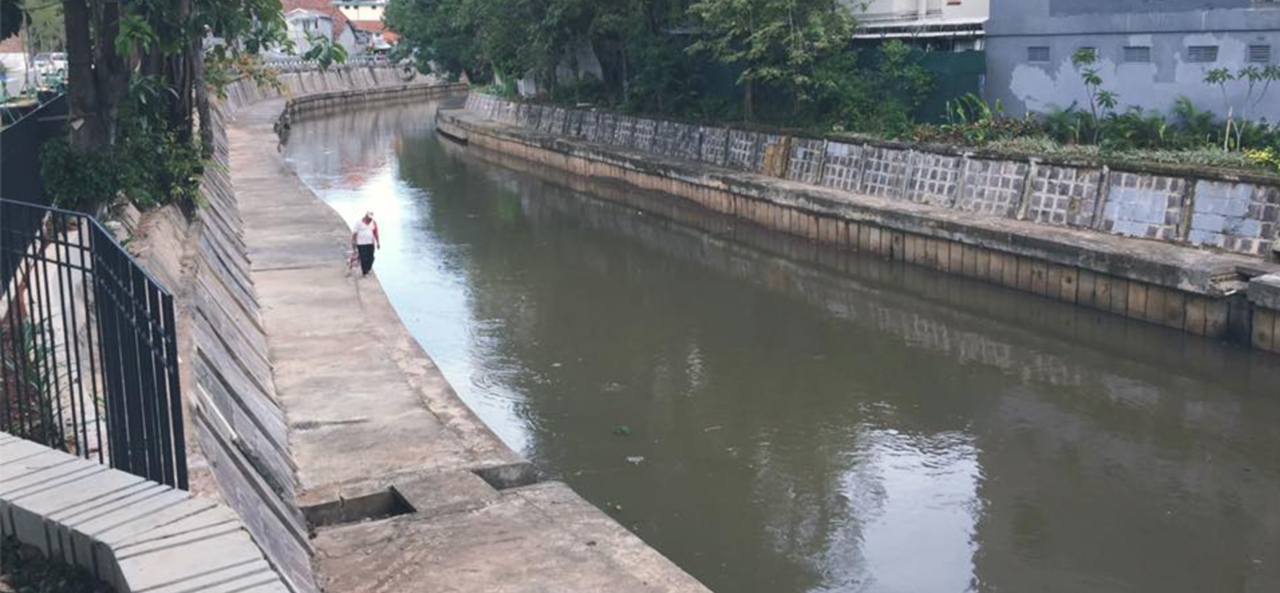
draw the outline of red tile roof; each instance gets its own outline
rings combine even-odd
[[[363,31],[374,33],[380,33],[384,31],[386,27],[384,22],[379,20],[353,20],[351,22],[354,27]]]
[[[21,33],[11,36],[0,42],[0,53],[22,53],[23,51]]]
[[[353,27],[360,30],[376,34],[382,34],[384,40],[389,43],[394,44],[399,39],[399,35],[392,31],[387,29],[384,21],[364,20],[357,21],[353,20],[350,22]]]

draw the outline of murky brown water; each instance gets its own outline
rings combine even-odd
[[[385,243],[377,273],[403,319],[466,401],[507,441],[552,477],[563,480],[719,593],[882,592],[1280,592],[1280,359],[962,279],[854,255],[827,252],[650,196],[606,186],[591,190],[606,201],[490,162],[497,158],[438,139],[431,130],[431,105],[349,114],[297,125],[288,150],[302,177],[350,219],[368,207],[378,212]],[[637,211],[642,202],[665,209],[662,216]]]

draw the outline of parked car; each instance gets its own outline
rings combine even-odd
[[[33,69],[42,75],[60,72],[65,72],[68,66],[67,57],[64,52],[46,52],[35,55],[32,61]]]

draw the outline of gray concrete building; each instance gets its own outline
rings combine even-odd
[[[1220,67],[1236,72],[1242,68],[1280,63],[1280,0],[992,0],[987,30],[987,99],[1002,101],[1009,113],[1043,112],[1077,102],[1083,109],[1088,104],[1079,71],[1071,63],[1071,55],[1082,47],[1094,48],[1099,59],[1097,67],[1107,89],[1119,94],[1118,110],[1135,106],[1167,112],[1179,96],[1187,96],[1197,107],[1224,114],[1230,109],[1238,116],[1280,122],[1280,84],[1272,84],[1265,97],[1260,97],[1261,84],[1249,95],[1247,82],[1228,82],[1225,100],[1221,88],[1204,82],[1206,73]]]

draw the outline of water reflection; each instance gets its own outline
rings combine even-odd
[[[1274,358],[992,287],[793,241],[652,195],[528,167],[510,159],[439,141],[430,131],[431,105],[345,115],[297,125],[288,150],[298,171],[329,203],[352,218],[372,204],[388,237],[378,274],[402,317],[468,403],[511,445],[593,501],[714,589],[727,592],[876,591],[1275,591],[1280,568],[1280,375]]]

